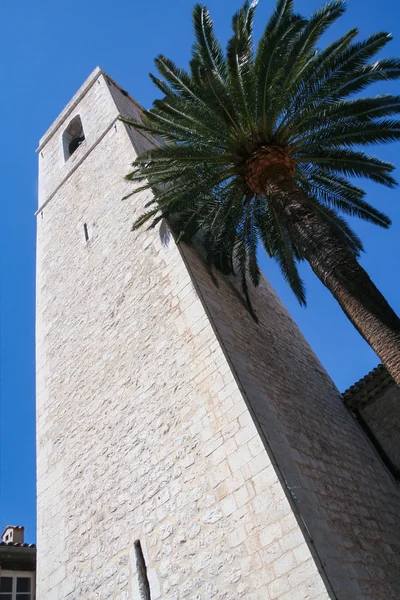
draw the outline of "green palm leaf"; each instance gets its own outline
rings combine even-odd
[[[227,63],[230,87],[235,98],[235,102],[249,130],[254,131],[256,124],[252,99],[255,82],[253,64],[253,46],[252,33],[254,14],[257,2],[254,2],[250,5],[246,2],[243,8],[234,15],[232,26],[235,35],[228,41],[227,54]]]
[[[394,58],[374,59],[392,38],[384,31],[357,42],[358,29],[352,29],[324,48],[320,47],[323,34],[345,11],[343,0],[332,0],[307,19],[295,13],[293,0],[279,0],[258,42],[254,41],[253,23],[258,2],[245,2],[232,19],[232,34],[224,51],[217,40],[211,16],[205,7],[197,4],[193,10],[194,41],[189,71],[182,69],[161,54],[155,62],[159,74],[151,78],[162,95],[139,123],[124,118],[126,123],[163,140],[163,144],[140,155],[134,162],[127,179],[135,186],[132,193],[152,191],[146,212],[135,221],[135,228],[147,222],[154,226],[162,216],[169,218],[180,240],[200,239],[210,262],[239,274],[244,293],[249,303],[248,278],[257,286],[260,278],[258,255],[260,243],[271,258],[277,261],[285,278],[301,304],[305,304],[305,289],[298,270],[299,261],[308,260],[317,274],[329,254],[321,240],[328,240],[331,254],[339,253],[353,262],[362,250],[362,242],[340,214],[355,216],[385,228],[390,225],[390,219],[365,199],[365,192],[350,179],[361,178],[394,188],[393,165],[363,152],[362,147],[396,141],[400,136],[400,96],[353,97],[373,83],[400,78],[400,59]],[[329,277],[320,276],[327,286]]]
[[[226,77],[226,63],[224,54],[220,45],[214,34],[213,23],[208,10],[203,6],[198,4],[194,7],[193,14],[193,20],[194,30],[196,38],[196,42],[193,47],[193,58],[195,62],[199,62],[208,70],[214,73],[221,81],[225,81]]]

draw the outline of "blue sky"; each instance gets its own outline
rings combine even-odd
[[[2,93],[0,98],[3,134],[0,146],[3,196],[0,207],[1,330],[0,529],[9,524],[26,525],[26,541],[35,541],[34,339],[35,210],[37,199],[37,164],[35,152],[39,139],[95,66],[99,65],[144,106],[149,107],[156,92],[148,77],[155,56],[162,52],[184,67],[188,58],[192,41],[191,20],[192,0],[180,0],[141,2],[123,0],[105,1],[71,0],[67,3],[22,0],[0,3],[1,30],[0,43]],[[262,267],[338,387],[343,390],[377,364],[378,359],[354,329],[329,294],[304,264],[302,271],[308,290],[308,309],[300,308],[275,264],[263,257]],[[363,223],[352,223],[365,242],[366,252],[361,262],[395,310],[400,313],[399,282],[400,190],[388,190],[367,184],[368,199],[393,217],[393,226],[388,232]],[[349,0],[347,14],[328,32],[327,41],[358,25],[362,36],[381,30],[391,31],[395,36],[384,55],[400,55],[400,5],[397,0],[381,0],[367,3],[363,0]],[[217,33],[224,42],[228,37],[231,14],[242,4],[237,0],[209,0],[207,4],[215,20]],[[257,17],[256,32],[260,31],[274,3],[270,0],[260,0]],[[380,156],[399,165],[400,147],[392,144],[376,151]],[[297,0],[297,9],[307,15],[322,3],[318,0]],[[392,83],[370,91],[399,93],[399,83]]]

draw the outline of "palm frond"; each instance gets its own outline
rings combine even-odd
[[[331,95],[332,100],[336,101],[347,97],[352,94],[355,94],[360,92],[370,85],[377,82],[394,80],[400,78],[400,59],[383,59],[371,64],[369,64],[354,71],[348,81],[343,81],[342,85]]]
[[[349,215],[357,217],[387,229],[391,223],[389,217],[364,200],[365,192],[352,184],[345,179],[336,175],[331,174],[327,174],[317,168],[313,168],[308,172],[307,177],[300,178],[302,187],[306,189],[307,193],[316,198],[321,202],[332,208]]]
[[[207,9],[199,4],[196,4],[193,11],[193,22],[196,41],[192,52],[194,61],[199,63],[206,69],[214,73],[221,81],[225,81],[226,75],[226,63],[223,51],[219,43],[214,34],[213,22]]]
[[[306,108],[313,105],[312,98],[321,82],[335,60],[351,43],[358,33],[358,29],[354,28],[349,31],[343,36],[331,44],[324,51],[319,51],[305,66],[300,76],[290,83],[287,90],[287,100],[286,105],[282,103],[283,117],[278,128],[278,135],[285,139],[285,133],[292,135],[296,130],[296,121]]]
[[[355,119],[352,121],[336,124],[330,122],[316,131],[312,131],[298,138],[293,145],[296,151],[301,151],[304,147],[309,152],[323,148],[328,148],[362,146],[387,143],[397,140],[400,136],[400,122],[388,119],[361,121]]]
[[[358,80],[357,74],[365,69],[369,70],[371,66],[366,63],[390,41],[391,37],[385,32],[372,35],[367,40],[348,45],[348,40],[353,38],[355,30],[353,30],[342,39],[342,44],[329,53],[327,59],[317,66],[318,68],[314,71],[311,63],[308,75],[303,77],[294,103],[296,110],[291,113],[290,127],[294,130],[300,126],[306,124],[309,119],[314,117],[321,108],[331,105],[333,101],[337,101],[347,96],[345,92],[340,92],[340,89],[356,78]],[[369,83],[360,81],[358,92]],[[374,77],[378,80],[380,69],[379,67]],[[367,79],[366,72],[363,79]],[[386,66],[383,65],[383,72]]]
[[[306,66],[312,63],[317,54],[316,45],[320,38],[329,26],[336,21],[339,17],[343,15],[345,8],[345,4],[343,0],[333,0],[318,10],[311,17],[303,29],[299,34],[288,55],[285,62],[285,75],[280,82],[281,106],[286,107],[290,99],[292,88],[301,77]],[[276,120],[278,111],[276,110],[271,119]]]
[[[253,42],[252,38],[254,13],[258,0],[250,5],[248,2],[233,16],[232,28],[234,33],[227,46],[227,63],[230,86],[238,107],[243,116],[243,120],[247,123],[249,132],[254,131],[256,125],[255,121],[254,108],[252,102],[255,81],[253,65]]]
[[[184,70],[179,68],[169,59],[162,55],[160,55],[154,61],[159,72],[166,80],[170,84],[171,88],[183,98],[192,101],[196,101],[202,103],[202,100],[197,87],[188,73]]]
[[[398,182],[389,174],[395,169],[392,164],[381,160],[376,157],[367,155],[362,152],[344,148],[330,149],[325,149],[321,148],[315,154],[301,153],[296,157],[296,161],[301,165],[318,165],[328,172],[342,174],[349,177],[362,177],[376,182],[389,187],[395,187]]]
[[[356,257],[360,256],[360,253],[364,250],[362,242],[358,235],[354,231],[343,218],[338,215],[336,211],[320,203],[318,199],[308,194],[307,197],[308,202],[313,206],[315,213],[321,218],[321,223],[325,223],[331,231],[332,238],[337,240],[338,244],[342,244],[342,247],[352,252]]]
[[[276,83],[283,75],[286,54],[296,39],[298,34],[305,25],[306,20],[302,17],[293,13],[293,2],[283,0],[277,3],[276,9],[267,25],[258,45],[254,63],[254,67],[257,84],[256,92],[257,96],[255,100],[258,118],[262,131],[272,133],[275,124],[268,123],[268,113],[278,100],[274,95],[273,90],[277,88]]]
[[[288,233],[279,219],[272,203],[267,203],[258,199],[256,209],[256,213],[255,217],[259,235],[263,245],[268,255],[277,261],[283,276],[290,286],[293,292],[301,305],[306,305],[306,296],[304,284],[300,276],[296,263],[296,256],[297,252]]]
[[[164,217],[174,225],[178,241],[200,240],[208,260],[226,272],[238,274],[249,306],[248,279],[256,286],[260,278],[257,247],[261,243],[268,255],[278,263],[283,274],[301,304],[305,304],[305,289],[298,270],[299,262],[310,259],[310,253],[319,261],[325,252],[321,240],[326,239],[348,256],[358,257],[362,249],[362,242],[340,214],[357,217],[384,228],[390,227],[390,219],[366,200],[365,191],[349,179],[362,178],[390,187],[396,186],[392,164],[363,152],[361,148],[396,141],[400,136],[400,96],[389,94],[370,97],[354,97],[372,84],[400,78],[400,58],[375,58],[392,38],[387,32],[378,32],[361,41],[355,40],[359,30],[353,28],[324,48],[319,47],[326,31],[345,11],[344,0],[331,0],[307,19],[294,12],[294,0],[278,0],[258,42],[254,48],[254,19],[258,1],[246,1],[233,17],[231,36],[224,51],[217,39],[210,13],[198,3],[193,11],[194,41],[189,70],[182,69],[162,54],[155,59],[157,74],[150,77],[161,95],[150,110],[144,110],[141,123],[122,116],[123,123],[163,141],[162,145],[139,154],[126,178],[132,184],[132,194],[144,193],[145,212],[134,222],[135,229],[147,223],[152,228]],[[260,174],[263,167],[266,179],[260,195]],[[298,195],[298,203],[290,204],[290,194]]]

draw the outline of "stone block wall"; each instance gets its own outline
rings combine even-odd
[[[337,598],[341,600],[365,599],[370,600],[400,597],[400,533],[397,516],[400,504],[399,487],[378,456],[371,442],[343,403],[340,395],[267,281],[263,279],[258,289],[252,293],[252,301],[259,323],[255,323],[240,301],[239,282],[220,275],[217,287],[194,250],[182,245],[181,250],[230,364],[273,462],[277,464],[280,475],[307,529]]]
[[[260,324],[256,325],[244,307],[233,279],[219,277],[216,287],[196,253],[188,246],[177,247],[164,226],[158,231],[131,233],[131,224],[149,198],[147,193],[124,202],[120,200],[130,189],[123,179],[136,153],[149,143],[117,120],[119,112],[139,109],[101,71],[96,69],[43,139],[39,149],[40,183],[38,222],[37,294],[38,557],[38,600],[117,599],[139,598],[133,541],[140,539],[145,552],[153,599],[285,600],[396,598],[394,505],[399,492],[339,400],[339,394],[265,279],[253,297]],[[63,130],[77,113],[81,116],[86,139],[66,164],[61,160]],[[90,238],[85,240],[84,223]]]

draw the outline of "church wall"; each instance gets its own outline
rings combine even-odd
[[[278,476],[264,447],[228,363],[175,243],[160,231],[131,233],[131,223],[149,197],[144,195],[122,203],[121,199],[128,189],[123,179],[135,154],[126,128],[118,121],[99,142],[87,135],[89,154],[81,146],[73,156],[78,166],[38,215],[37,338],[38,522],[38,600],[115,598],[121,600],[139,597],[133,541],[140,538],[147,562],[153,599],[173,600],[184,599],[253,600],[301,598],[305,588],[310,599],[328,599],[328,593]],[[41,204],[57,183],[56,161],[42,176]],[[108,110],[107,100],[89,92],[83,101],[95,111]],[[88,225],[89,241],[85,241],[83,224]],[[104,79],[99,85],[108,94]],[[290,572],[284,583],[280,575]],[[51,176],[51,186],[44,178]]]

